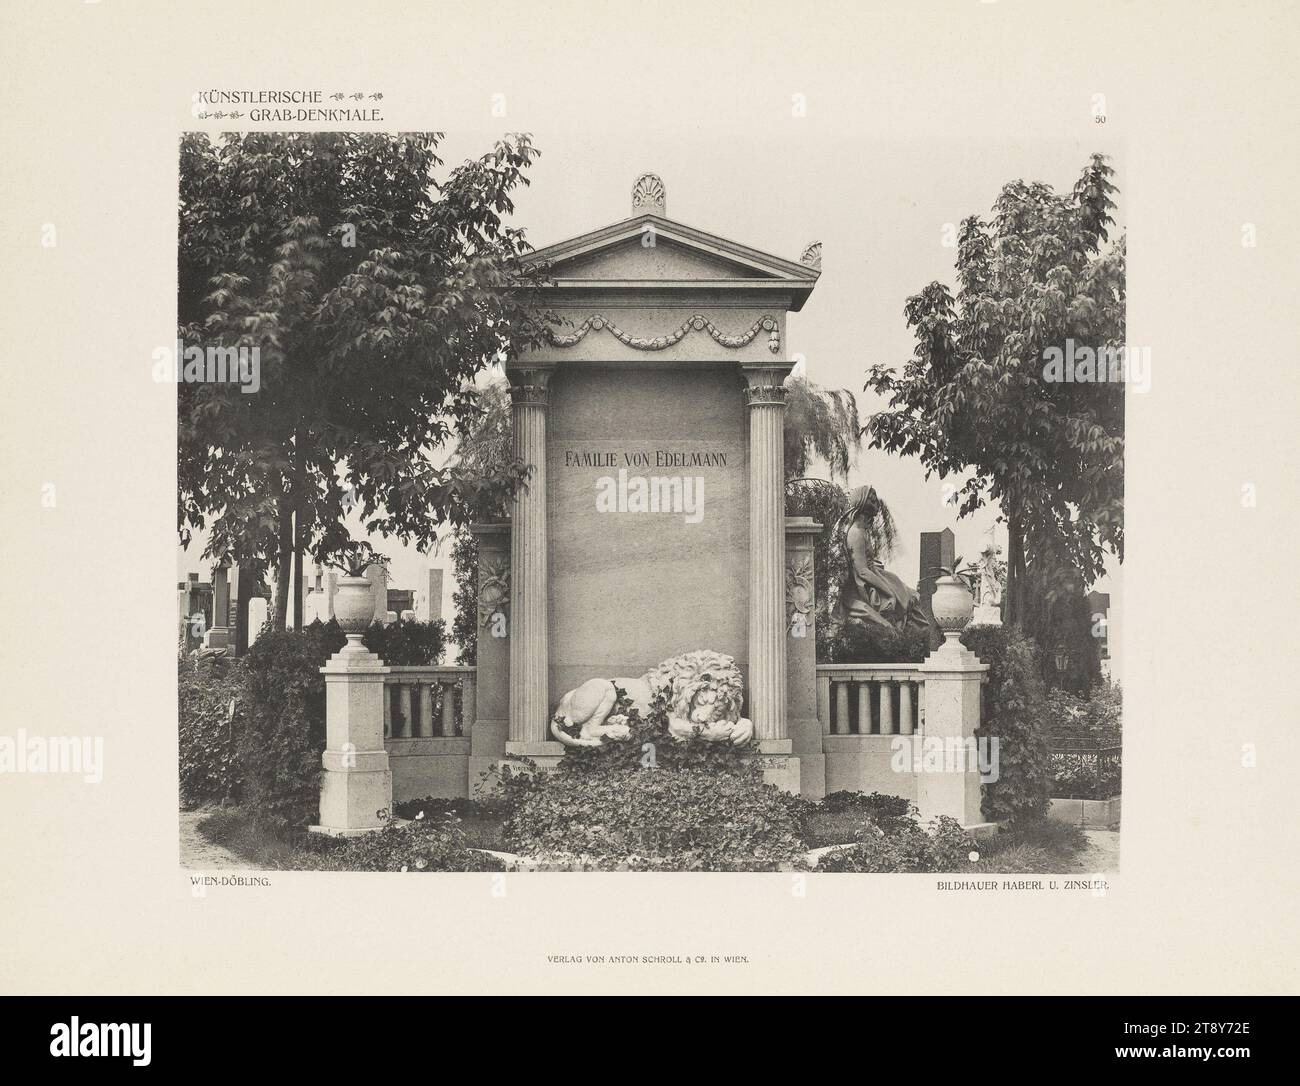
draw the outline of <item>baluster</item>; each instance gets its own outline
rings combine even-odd
[[[441,688],[442,703],[441,710],[441,734],[445,737],[455,737],[455,709],[454,688],[451,683],[442,683]]]
[[[879,682],[879,730],[882,735],[894,735],[893,690],[893,680],[886,679]]]
[[[434,735],[433,724],[433,705],[434,689],[431,683],[422,683],[420,687],[419,727],[418,734],[423,737],[428,737]]]
[[[899,695],[900,699],[899,708],[899,730],[901,735],[908,736],[912,735],[914,730],[913,723],[913,696],[914,684],[910,681],[904,681],[899,683]]]
[[[404,682],[399,687],[399,703],[400,723],[396,724],[395,735],[409,738],[412,734],[412,705],[411,686]]]
[[[817,678],[817,714],[823,736],[832,733],[831,704],[831,683],[830,676],[819,674]]]
[[[865,678],[860,678],[857,683],[858,701],[858,734],[865,735],[872,733],[871,696],[871,681]]]
[[[834,729],[834,734],[849,734],[849,715],[848,682],[843,680],[835,682],[836,700],[836,711]]]
[[[475,720],[476,712],[476,673],[464,675],[461,684],[462,735],[469,736]]]

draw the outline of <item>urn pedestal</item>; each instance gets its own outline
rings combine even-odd
[[[379,829],[392,812],[392,776],[384,740],[384,712],[385,678],[389,671],[380,657],[366,649],[361,640],[373,617],[373,591],[366,577],[342,577],[334,601],[335,615],[349,642],[320,669],[326,684],[326,749],[321,757],[324,771],[321,787],[320,823],[310,827],[311,831],[349,837]]]
[[[917,805],[923,820],[947,815],[971,833],[988,832],[992,827],[984,821],[981,811],[981,779],[968,760],[981,722],[981,687],[989,668],[960,642],[960,632],[969,624],[974,607],[973,598],[961,578],[948,576],[938,579],[931,603],[934,619],[944,633],[945,642],[918,667],[925,680],[926,716],[920,742],[942,751],[960,752],[965,769],[956,773],[945,768],[917,773]]]

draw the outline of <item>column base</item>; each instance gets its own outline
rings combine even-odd
[[[506,745],[506,754],[509,758],[526,758],[533,762],[539,769],[549,771],[557,767],[566,749],[558,741],[548,741],[528,742],[507,740]]]
[[[759,753],[758,758],[762,771],[764,783],[772,784],[784,791],[794,794],[799,794],[801,790],[801,780],[800,759],[792,754],[793,746],[791,739],[759,740]]]
[[[229,627],[219,626],[214,626],[205,633],[203,639],[203,647],[209,649],[233,647],[234,641]]]
[[[822,741],[821,723],[815,718],[799,719],[790,717],[788,725],[794,754],[800,761],[801,794],[807,799],[822,800],[826,794],[826,762]]]
[[[392,773],[386,766],[387,756],[382,754],[386,768],[368,769],[337,769],[328,764],[342,757],[338,752],[325,753],[326,769],[322,778],[320,797],[320,823],[309,827],[310,831],[335,836],[354,836],[379,830],[386,823],[383,815],[392,816]]]
[[[532,776],[554,772],[563,757],[564,747],[557,742],[506,742],[506,757],[494,760],[485,791],[494,791],[504,773]],[[520,758],[528,758],[528,763],[520,762]]]

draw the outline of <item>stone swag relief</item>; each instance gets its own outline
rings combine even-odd
[[[640,513],[681,515],[687,524],[699,524],[704,520],[707,475],[694,472],[728,467],[727,451],[702,449],[673,450],[664,448],[651,451],[619,449],[564,449],[561,462],[565,471],[586,471],[595,474],[591,491],[597,513]]]

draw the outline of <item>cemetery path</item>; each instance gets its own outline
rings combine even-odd
[[[263,870],[260,866],[243,859],[228,849],[209,840],[199,833],[197,827],[199,822],[211,812],[201,809],[192,811],[179,810],[180,830],[180,855],[181,865],[188,869],[207,871],[218,870]]]
[[[1104,830],[1084,830],[1088,844],[1074,858],[1071,870],[1075,872],[1101,873],[1118,871],[1120,864],[1120,835],[1118,831]]]

